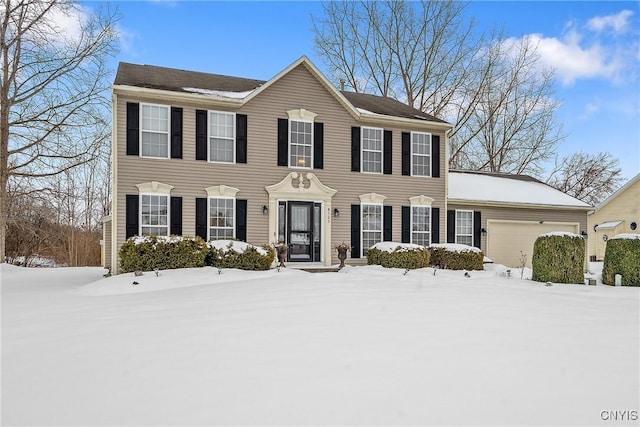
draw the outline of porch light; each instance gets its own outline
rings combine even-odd
[[[268,207],[265,205],[263,205],[262,210],[263,215],[267,215],[269,211]]]
[[[340,213],[338,209],[336,208],[334,208],[333,212],[333,216],[335,217],[339,217]]]
[[[487,230],[485,228],[481,228],[481,231],[482,235],[486,235],[487,234]]]

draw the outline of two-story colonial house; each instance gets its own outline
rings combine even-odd
[[[344,241],[352,245],[351,264],[362,262],[367,249],[376,242],[393,240],[425,244],[445,241],[447,178],[446,132],[452,125],[390,98],[337,90],[306,57],[302,57],[268,81],[256,80],[143,65],[120,63],[112,90],[113,114],[112,158],[113,170],[113,214],[105,222],[105,265],[117,272],[119,247],[132,235],[177,235],[200,236],[206,240],[236,238],[257,245],[287,242],[290,262],[330,265],[338,263],[334,246]]]

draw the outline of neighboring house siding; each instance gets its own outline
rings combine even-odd
[[[586,232],[587,226],[587,213],[584,209],[580,210],[572,210],[529,208],[520,208],[509,206],[502,207],[492,206],[481,206],[468,204],[461,204],[449,202],[447,210],[469,210],[481,212],[481,227],[487,230],[487,219],[500,220],[525,221],[563,222],[572,223],[579,223],[581,232]],[[481,237],[481,249],[486,252],[487,248],[487,237],[484,233]]]
[[[195,109],[226,110],[218,106],[207,106],[206,96],[198,103],[168,104],[153,98],[118,96],[116,116],[117,148],[117,171],[116,184],[118,228],[117,233],[117,248],[125,241],[125,198],[127,194],[138,194],[137,184],[156,181],[172,186],[171,196],[182,197],[182,230],[184,235],[195,235],[195,198],[207,197],[204,187],[223,185],[239,189],[236,198],[247,200],[247,241],[258,245],[274,243],[277,237],[268,235],[268,215],[263,215],[261,206],[269,204],[265,186],[276,184],[292,171],[314,173],[323,184],[337,190],[331,206],[340,210],[339,218],[332,218],[332,245],[351,241],[350,205],[360,203],[359,195],[375,192],[386,196],[384,206],[393,206],[393,241],[401,241],[401,207],[409,204],[408,197],[424,195],[435,199],[431,207],[440,208],[440,241],[445,242],[445,179],[446,139],[443,131],[429,130],[440,137],[440,178],[409,177],[401,175],[401,132],[430,131],[424,127],[410,126],[392,127],[356,121],[304,66],[299,65],[241,108],[230,111],[247,115],[248,125],[247,164],[217,164],[196,160],[195,125]],[[161,103],[182,108],[183,132],[182,159],[150,159],[126,155],[126,116],[127,102]],[[287,118],[287,110],[302,108],[317,114],[315,121],[324,124],[323,169],[302,169],[277,166],[277,118]],[[392,132],[393,159],[391,175],[377,175],[351,172],[351,130],[353,126],[383,127]],[[336,252],[332,250],[332,264],[338,263]],[[363,263],[363,259],[354,262]]]
[[[111,218],[105,218],[103,221],[103,235],[102,256],[103,268],[111,268],[111,262],[112,230],[112,223]]]
[[[636,234],[640,233],[640,179],[637,177],[632,180],[627,188],[623,188],[619,194],[614,194],[612,199],[607,201],[605,205],[598,209],[592,214],[588,216],[589,250],[589,256],[595,256],[597,260],[603,260],[607,243],[603,240],[603,236],[612,237],[616,234],[627,233]],[[623,221],[617,227],[610,229],[594,231],[594,227],[599,224],[617,221]],[[630,226],[634,221],[637,225],[636,230],[631,230]]]

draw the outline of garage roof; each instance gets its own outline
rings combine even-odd
[[[448,197],[451,202],[484,202],[497,203],[558,207],[571,207],[589,209],[590,205],[564,193],[530,176],[482,172],[459,171],[451,170],[449,174],[449,180]]]

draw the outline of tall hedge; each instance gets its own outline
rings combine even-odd
[[[171,269],[197,267],[203,267],[208,250],[205,241],[199,237],[194,238],[177,236],[161,237],[154,236],[142,237],[134,236],[126,241],[122,246],[119,253],[120,257],[120,268],[121,272],[146,271]]]
[[[243,242],[237,242],[238,248],[234,249],[234,242],[230,242],[226,248],[217,248],[210,242],[207,256],[205,261],[207,265],[219,268],[235,268],[245,270],[266,270],[270,269],[275,257],[275,252],[273,248],[265,245],[261,249]]]
[[[622,275],[622,286],[640,286],[640,235],[617,235],[607,241],[602,276],[603,283],[610,285],[614,285],[616,273]]]
[[[551,233],[538,237],[534,245],[532,264],[533,269],[532,280],[542,282],[567,283],[584,284],[585,241],[583,237],[579,235],[571,233]]]
[[[460,244],[434,244],[429,247],[430,255],[430,264],[435,267],[453,270],[484,270],[484,253],[477,248]]]
[[[383,249],[379,249],[374,246],[367,251],[367,263],[370,265],[381,265],[386,268],[396,268],[415,269],[427,267],[429,264],[429,252],[427,248],[423,247],[409,247],[403,244],[399,244],[390,252]]]

